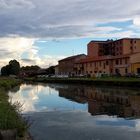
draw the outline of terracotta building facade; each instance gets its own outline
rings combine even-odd
[[[58,63],[59,75],[65,75],[74,76],[76,73],[75,67],[74,67],[76,63],[80,61],[81,59],[85,59],[86,57],[86,55],[84,54],[78,54],[80,55],[71,56],[58,61]]]
[[[96,41],[91,41],[87,46],[87,54],[86,58],[83,59],[76,62],[74,67],[75,67],[76,74],[80,74],[87,75],[87,74],[93,77],[96,76],[103,74],[114,75],[123,75],[121,76],[132,74],[140,74],[140,39],[138,38],[123,38],[118,40]]]

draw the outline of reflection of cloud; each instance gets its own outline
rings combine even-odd
[[[138,119],[135,121],[135,125],[136,131],[140,131],[140,119]]]
[[[23,109],[24,112],[33,111],[37,111],[35,107],[35,104],[38,102],[39,98],[39,94],[43,92],[41,91],[43,91],[45,87],[41,86],[42,85],[34,86],[34,87],[31,85],[22,85],[20,89],[21,90],[15,93],[15,94],[10,92],[9,95],[12,101],[12,103],[17,102],[17,101],[21,103],[22,105],[23,103],[23,107],[24,111]]]

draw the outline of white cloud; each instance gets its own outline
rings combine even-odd
[[[137,26],[140,26],[140,16],[136,16],[133,21],[133,24]]]
[[[15,59],[20,62],[21,66],[32,65],[38,65],[45,68],[49,66],[56,65],[58,61],[59,60],[67,56],[53,56],[47,55],[43,56],[39,56],[38,52],[39,48],[38,47],[34,45],[34,43],[36,40],[37,39],[33,39],[21,37],[14,37],[12,38],[0,38],[0,67],[1,67],[7,64],[10,60]]]
[[[139,24],[139,20],[138,16],[140,12],[140,0],[135,0],[135,3],[131,0],[99,0],[101,1],[93,0],[38,0],[9,0],[1,0],[0,3],[0,29],[1,31],[0,36],[16,35],[35,38],[37,37],[42,38],[63,38],[87,36],[91,30],[92,31],[92,35],[96,34],[97,27],[95,26],[99,23],[104,23],[114,21],[120,21],[133,20],[135,25]],[[116,30],[116,28],[112,28],[111,30]],[[108,33],[110,30],[108,28]],[[101,30],[104,31],[104,28]]]
[[[21,1],[17,0],[9,0],[11,1],[7,0],[0,0],[0,9],[1,7],[0,11],[7,10],[16,10],[14,9],[18,10],[16,9],[27,8],[27,9],[30,8],[34,8],[34,6],[32,2],[28,0],[19,0]]]
[[[68,56],[57,56],[45,55],[44,60],[45,58],[45,60],[44,64],[45,62],[44,66],[47,67],[51,66],[55,64],[55,65],[58,64],[58,61]]]
[[[6,38],[0,38],[0,61],[1,59],[0,63],[0,67],[7,64],[8,62],[9,61],[13,59],[17,59],[19,62],[22,58],[22,56],[24,53],[28,54],[28,57],[29,59],[34,58],[37,53],[37,48],[38,47],[34,46],[34,43],[35,39],[26,38],[22,37],[18,37],[8,38],[4,37]]]
[[[57,56],[52,56],[49,59],[49,54],[45,56],[39,56],[38,52],[39,48],[33,44],[37,37],[41,40],[51,39],[54,40],[58,40],[62,38],[80,38],[84,37],[99,38],[110,38],[114,37],[118,38],[123,37],[138,37],[140,36],[139,32],[136,32],[140,25],[140,0],[135,0],[135,2],[131,0],[83,0],[19,0],[0,0],[0,67],[7,62],[12,59],[16,59],[20,61],[22,58],[21,65],[36,64],[44,67],[52,64],[56,64],[59,57]],[[107,26],[98,27],[97,25],[107,23],[121,21],[127,21],[132,19],[133,23],[133,27],[124,27],[128,30],[123,30],[123,27],[114,27],[108,24],[108,28]],[[26,57],[22,57],[25,55],[26,53]]]

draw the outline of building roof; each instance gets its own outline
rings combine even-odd
[[[78,63],[76,64],[83,63],[91,62],[100,61],[108,60],[115,59],[119,58],[117,59],[122,58],[127,58],[131,56],[129,55],[125,55],[115,56],[107,55],[109,56],[105,56],[93,57],[88,57],[84,59],[82,59],[75,63]]]
[[[76,55],[72,56],[59,60],[59,63],[61,61],[65,61],[77,58],[77,57],[86,56],[85,54],[78,54],[80,55]]]
[[[106,43],[108,41],[97,40],[93,40],[89,42],[100,43]]]
[[[100,43],[108,43],[122,40],[140,40],[140,38],[120,38],[122,39],[118,39],[114,40],[113,39],[103,40],[93,40],[89,42]]]

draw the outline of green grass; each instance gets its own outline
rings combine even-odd
[[[8,101],[9,97],[8,98],[7,91],[9,90],[15,86],[19,85],[20,81],[15,79],[9,78],[1,78],[0,76],[0,130],[16,129],[19,136],[23,136],[25,131],[27,130],[27,125],[25,121],[23,119],[20,114],[20,110],[21,106],[18,102],[14,104],[9,103]]]
[[[21,81],[13,78],[4,77],[0,77],[0,88],[5,88],[3,89],[8,90],[16,86],[17,84],[18,86]]]

